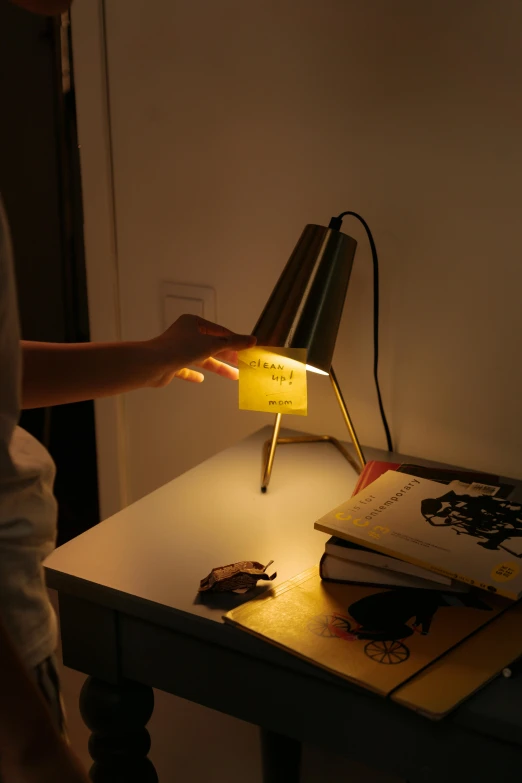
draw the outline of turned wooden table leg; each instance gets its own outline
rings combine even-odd
[[[145,727],[153,712],[154,700],[152,688],[136,683],[125,681],[116,686],[93,677],[88,677],[80,693],[80,710],[83,720],[92,733],[89,742],[89,752],[94,762],[90,770],[90,777],[93,783],[158,783],[158,778],[152,763],[147,757],[150,747],[150,735]]]
[[[299,741],[261,728],[262,779],[264,783],[299,783],[300,779],[301,757],[301,745]]]

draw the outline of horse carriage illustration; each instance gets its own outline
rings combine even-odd
[[[330,615],[320,615],[312,619],[308,624],[308,629],[314,634],[327,638],[335,638],[347,640],[358,640],[357,633],[352,633],[352,624],[349,617],[337,613]],[[408,647],[400,640],[378,640],[376,641],[367,641],[364,647],[365,655],[376,662],[383,664],[398,664],[408,660],[410,653]]]
[[[369,594],[351,604],[346,614],[339,612],[325,613],[311,618],[307,625],[309,631],[317,636],[353,642],[364,641],[364,654],[377,664],[394,665],[404,663],[410,656],[409,648],[404,641],[416,633],[424,635],[429,633],[433,617],[440,607],[465,606],[482,610],[491,611],[490,607],[475,593],[454,593],[418,588],[408,588],[382,591]]]
[[[438,498],[428,498],[421,501],[421,513],[431,526],[438,527],[450,527],[459,535],[466,535],[480,539],[477,544],[485,549],[492,550],[502,549],[515,557],[522,558],[522,553],[509,549],[505,542],[513,538],[522,537],[522,504],[518,501],[502,499],[486,495],[475,496],[459,495],[451,490]]]

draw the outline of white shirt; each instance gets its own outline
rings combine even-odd
[[[55,650],[57,638],[56,619],[46,591],[42,561],[54,548],[56,536],[57,505],[53,495],[55,468],[50,455],[40,443],[17,425],[20,413],[21,365],[18,316],[11,243],[7,221],[0,197],[0,616],[23,660],[30,668],[38,665]]]

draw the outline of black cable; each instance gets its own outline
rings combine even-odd
[[[333,217],[330,222],[329,227],[336,230],[340,230],[343,217],[348,215],[354,217],[360,221],[364,227],[368,237],[372,255],[373,269],[373,281],[374,315],[373,321],[374,331],[374,359],[373,374],[377,393],[379,408],[386,437],[388,451],[393,452],[392,441],[391,436],[382,401],[378,375],[379,343],[379,277],[378,258],[376,246],[371,232],[369,227],[365,220],[358,214],[352,211],[347,211],[342,213],[337,217]]]

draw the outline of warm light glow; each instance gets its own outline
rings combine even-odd
[[[326,375],[330,374],[320,369],[314,367],[308,364],[306,364],[306,370],[319,374]]]
[[[307,398],[306,349],[268,347],[256,346],[238,353],[239,385],[239,409],[302,415],[307,415]]]

